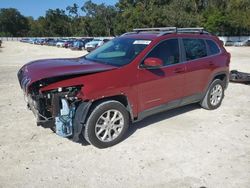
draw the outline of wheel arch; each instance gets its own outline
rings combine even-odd
[[[229,80],[229,73],[226,71],[221,71],[223,72],[218,72],[212,75],[204,91],[204,93],[206,93],[209,87],[212,83],[214,80],[219,79],[223,81],[225,89],[227,88]]]
[[[228,82],[227,83],[228,78],[229,78],[227,73],[225,72],[221,72],[223,73],[220,73],[214,76],[214,77],[211,83],[210,84],[215,80],[218,79],[222,81],[223,81],[224,84],[224,88],[227,88]]]
[[[103,98],[98,99],[92,102],[92,104],[89,110],[89,113],[98,105],[104,102],[112,100],[120,102],[125,107],[129,113],[129,116],[130,120],[133,120],[134,117],[133,112],[131,106],[131,104],[127,96],[125,95],[119,94],[121,95],[116,95],[110,96]]]
[[[73,122],[74,130],[74,135],[73,139],[74,141],[78,141],[80,138],[80,134],[85,125],[86,122],[91,113],[95,108],[95,107],[104,102],[113,100],[116,101],[120,102],[123,106],[124,105],[127,110],[129,114],[129,120],[133,122],[135,117],[134,118],[133,112],[130,101],[129,100],[127,96],[122,94],[118,95],[108,96],[104,98],[100,98],[93,101],[81,101],[76,109],[76,113]]]
[[[214,80],[218,79],[222,80],[224,84],[224,88],[226,89],[228,85],[229,79],[229,73],[225,71],[221,71],[223,72],[218,72],[211,76],[210,80],[209,81],[204,89],[202,96],[203,95],[202,99],[203,98],[204,98],[210,86],[213,82]]]

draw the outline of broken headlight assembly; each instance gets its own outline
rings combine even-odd
[[[46,91],[37,95],[33,95],[30,99],[28,103],[29,108],[31,109],[37,118],[37,124],[42,126],[51,128],[59,135],[63,137],[68,137],[72,136],[73,132],[73,120],[76,108],[80,101],[78,98],[79,95],[81,95],[81,85],[79,86],[61,87],[52,90]]]
[[[56,133],[60,136],[64,137],[68,137],[72,136],[73,132],[73,119],[76,107],[76,103],[78,102],[77,94],[80,92],[81,88],[80,86],[73,86],[75,87],[58,88],[56,93],[54,97],[58,97],[57,98],[54,102],[56,102],[55,106],[52,107],[57,108],[53,110],[57,113],[54,113],[54,119],[55,125],[54,129]]]

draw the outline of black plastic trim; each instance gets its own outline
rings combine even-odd
[[[200,94],[195,94],[191,96],[185,97],[181,99],[175,100],[159,106],[155,107],[152,108],[144,111],[140,113],[139,112],[138,119],[135,121],[139,121],[149,116],[165,111],[179,107],[189,104],[195,103],[201,101],[203,97],[203,93],[198,93]]]
[[[76,142],[80,141],[80,136],[83,128],[90,108],[92,103],[90,102],[81,102],[77,109],[76,108],[75,116],[73,122],[73,136],[72,140]]]

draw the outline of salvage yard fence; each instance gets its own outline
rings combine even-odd
[[[219,36],[219,38],[224,44],[228,41],[229,41],[236,44],[243,43],[241,44],[245,43],[245,42],[250,40],[250,36]],[[21,39],[28,38],[35,39],[35,38],[37,39],[42,38],[40,39],[45,38],[53,38],[57,39],[66,38],[74,38],[78,39],[83,38],[89,38],[87,37],[0,37],[0,40],[5,41],[20,41]],[[96,38],[102,38],[111,39],[114,37],[93,37]]]
[[[233,41],[231,42],[236,43],[240,42],[243,43],[249,40],[250,40],[250,36],[219,36],[219,38],[222,42],[223,40],[224,45],[227,41]]]
[[[107,39],[111,39],[115,37],[0,37],[0,40],[5,41],[21,41],[19,40],[27,38],[32,39],[38,39],[51,38],[55,39],[70,38],[80,39],[83,38],[98,38],[102,39],[103,38]]]

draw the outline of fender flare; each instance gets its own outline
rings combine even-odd
[[[79,142],[80,140],[80,136],[85,122],[90,108],[92,104],[92,102],[81,102],[77,108],[75,114],[73,121],[73,136],[72,140],[76,142]]]
[[[220,71],[222,72],[218,72],[214,74],[213,75],[209,81],[207,86],[206,86],[204,91],[203,94],[203,98],[204,98],[210,86],[213,82],[216,77],[220,75],[226,75],[226,77],[225,90],[228,86],[229,80],[229,73],[225,71]]]

